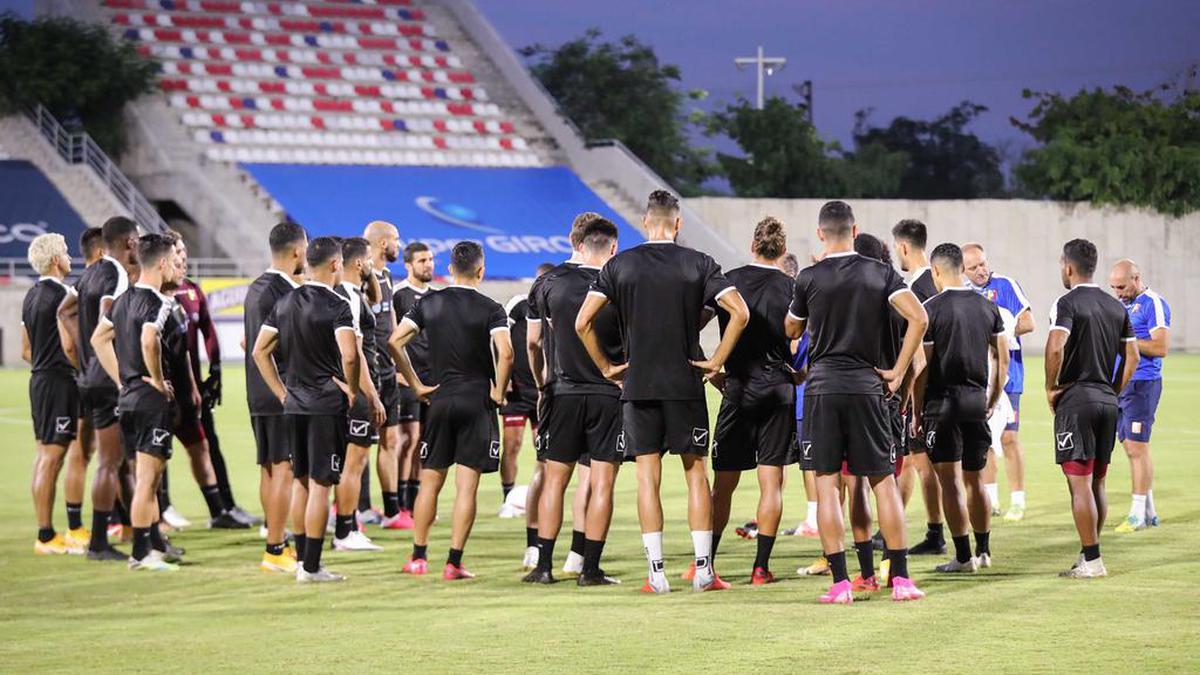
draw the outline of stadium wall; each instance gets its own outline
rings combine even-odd
[[[1060,282],[1059,261],[1062,243],[1080,236],[1096,243],[1100,258],[1095,281],[1106,289],[1110,265],[1122,258],[1131,258],[1140,265],[1144,281],[1165,297],[1173,309],[1172,350],[1200,351],[1200,321],[1190,322],[1190,316],[1200,314],[1200,270],[1195,259],[1200,250],[1200,212],[1178,219],[1146,210],[1110,207],[1099,208],[1084,204],[1020,200],[957,200],[935,201],[886,200],[850,200],[861,230],[891,241],[890,227],[903,218],[918,218],[929,226],[929,249],[943,241],[983,243],[993,272],[1012,277],[1021,284],[1033,306],[1037,329],[1023,344],[1032,353],[1043,352],[1050,303],[1065,291]],[[705,222],[738,249],[748,250],[756,221],[771,214],[788,226],[788,247],[804,261],[822,249],[816,234],[816,216],[824,199],[747,199],[706,197],[686,200]]]

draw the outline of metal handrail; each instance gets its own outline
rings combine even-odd
[[[43,106],[39,104],[26,113],[44,138],[65,161],[71,164],[86,164],[109,189],[116,200],[128,210],[139,227],[148,232],[164,232],[169,228],[157,211],[117,166],[86,132],[70,132]]]
[[[223,258],[202,258],[194,257],[188,259],[188,276],[194,279],[214,277],[245,277],[251,275],[237,259]],[[26,258],[0,258],[0,279],[27,278],[35,278],[39,276]],[[74,261],[71,279],[76,278],[82,271],[83,266],[80,261]]]

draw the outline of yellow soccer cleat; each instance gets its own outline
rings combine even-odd
[[[881,562],[876,577],[881,587],[890,587],[890,559],[884,558]]]
[[[64,539],[71,554],[77,554],[81,555],[85,553],[90,540],[90,531],[85,528],[81,527],[69,531],[64,535]]]
[[[1006,522],[1018,522],[1022,521],[1025,515],[1025,509],[1024,505],[1016,504],[1012,504],[1002,519]]]
[[[806,567],[802,567],[797,570],[797,574],[802,576],[823,575],[830,574],[830,568],[827,559],[822,555],[813,563]]]
[[[285,549],[284,553],[277,555],[265,552],[260,563],[260,569],[266,572],[288,574],[293,575],[297,572],[298,564],[293,552],[290,556],[289,553],[290,549]]]
[[[1146,528],[1147,526],[1144,520],[1139,519],[1134,516],[1129,516],[1122,523],[1115,528],[1115,532],[1124,534],[1127,533],[1132,533]]]
[[[52,539],[46,542],[35,540],[34,553],[37,555],[64,555],[72,552],[70,547],[62,535],[57,532]]]

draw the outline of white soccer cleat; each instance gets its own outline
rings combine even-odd
[[[525,513],[525,508],[506,502],[500,507],[497,513],[497,517],[504,519],[512,519],[524,517]]]
[[[568,574],[578,574],[582,573],[584,560],[583,556],[573,551],[570,551],[563,566],[562,571]]]
[[[978,571],[979,567],[979,562],[975,557],[971,557],[965,562],[959,562],[956,558],[935,567],[934,571],[941,573],[974,573]]]
[[[359,531],[355,530],[349,533],[345,538],[340,539],[334,538],[332,542],[334,550],[356,552],[366,552],[383,551],[382,547],[372,542],[370,538]]]
[[[530,546],[525,549],[522,566],[525,571],[530,571],[536,568],[539,560],[539,549],[535,546]]]
[[[1101,558],[1094,559],[1096,560],[1089,561],[1082,559],[1072,568],[1064,572],[1060,573],[1060,577],[1076,579],[1081,579],[1102,578],[1107,576],[1107,571]]]
[[[340,582],[345,580],[345,576],[334,572],[329,572],[323,565],[316,573],[310,573],[304,570],[302,565],[297,568],[296,579],[297,583],[319,583]]]
[[[191,526],[191,522],[185,517],[172,505],[161,512],[161,517],[164,522],[172,528],[180,530]]]
[[[982,569],[991,567],[991,560],[990,553],[983,553],[976,556],[976,559],[978,568]]]

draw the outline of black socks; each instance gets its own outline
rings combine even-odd
[[[538,570],[548,572],[552,570],[552,565],[553,553],[556,541],[555,539],[548,539],[537,537],[537,545],[539,552],[537,567]]]
[[[420,559],[423,560],[427,559],[427,545],[418,545],[414,543],[413,548],[412,559],[416,560]]]
[[[303,558],[303,564],[305,572],[311,573],[315,573],[320,570],[320,566],[324,536],[320,537],[307,537]]]
[[[48,527],[44,528],[39,528],[37,537],[39,542],[46,543],[52,540],[56,534],[53,527]]]
[[[860,573],[863,579],[869,579],[875,575],[873,555],[874,551],[873,545],[870,539],[863,542],[855,542],[855,548],[858,561],[860,568]]]
[[[68,526],[71,531],[82,527],[82,503],[71,504],[73,503],[67,503],[66,506],[68,522]]]
[[[382,494],[384,505],[384,513],[386,517],[393,517],[400,511],[400,505],[399,494],[396,492],[383,492]]]
[[[538,544],[538,529],[535,527],[526,527],[526,537],[527,547],[536,547]]]
[[[585,543],[586,537],[584,532],[577,530],[572,530],[572,542],[570,547],[570,551],[581,556],[585,553]]]
[[[757,549],[754,567],[769,571],[769,559],[773,550],[776,538],[775,536],[760,534],[756,537]]]
[[[102,551],[109,547],[107,536],[107,529],[111,515],[111,511],[103,511],[93,508],[92,527],[90,535],[89,549],[93,551]]]
[[[339,513],[335,518],[335,533],[334,535],[336,539],[343,539],[349,535],[349,533],[355,529],[355,515],[344,516]]]
[[[584,557],[583,568],[584,572],[595,572],[599,570],[599,563],[603,550],[605,544],[604,540],[595,540],[585,539],[584,544]]]
[[[1089,562],[1100,558],[1100,546],[1098,543],[1090,546],[1087,545],[1083,546],[1082,549],[1085,561]]]
[[[218,486],[215,483],[211,485],[202,487],[201,491],[207,506],[211,518],[216,518],[221,515],[224,511]]]
[[[971,557],[970,537],[966,534],[959,536],[953,536],[952,538],[955,550],[956,560],[960,563],[965,563],[969,561]]]
[[[150,528],[133,528],[133,543],[132,558],[136,560],[141,560],[151,551]]]
[[[298,560],[303,561],[307,546],[307,537],[302,534],[294,534],[294,545],[297,557]]]
[[[286,545],[285,543],[274,544],[266,543],[266,553],[273,555],[281,555],[284,553]]]
[[[461,567],[462,565],[463,550],[451,548],[448,553],[447,563],[456,567]]]
[[[844,550],[836,553],[826,553],[825,557],[829,565],[835,583],[849,580],[847,569],[845,552]]]
[[[927,523],[927,527],[926,540],[936,542],[940,545],[945,545],[944,528],[943,523]]]
[[[907,567],[907,558],[908,554],[907,549],[892,549],[887,551],[888,559],[891,560],[889,574],[890,578],[900,577],[909,578]]]

